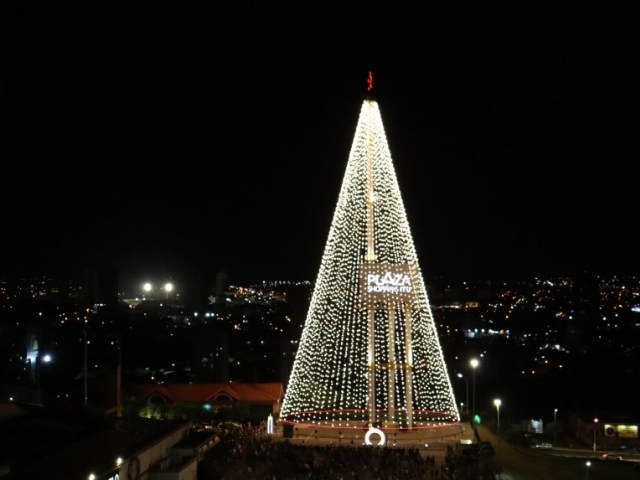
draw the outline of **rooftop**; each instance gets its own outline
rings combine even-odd
[[[98,477],[116,469],[118,457],[125,460],[176,429],[190,422],[158,420],[136,417],[127,422],[121,419],[105,420],[81,410],[56,410],[32,405],[0,404],[0,477],[4,480],[21,480],[50,477],[64,472],[67,478],[87,478],[91,472]]]

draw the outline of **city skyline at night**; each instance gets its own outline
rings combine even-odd
[[[464,449],[474,479],[496,461],[491,473],[536,478],[558,473],[562,478],[612,477],[640,459],[636,393],[640,380],[640,265],[635,228],[638,199],[636,174],[640,66],[637,60],[635,16],[622,5],[435,3],[416,5],[274,5],[114,2],[81,6],[15,3],[6,8],[1,155],[4,163],[0,223],[0,390],[3,430],[0,469],[12,479],[66,474],[102,480],[160,473],[211,479],[251,472],[256,476],[287,478],[278,468],[295,475],[328,474],[324,465],[265,449],[266,445],[312,447],[319,441],[315,425],[358,419],[351,431],[335,427],[335,442],[359,446],[366,418],[402,429],[445,412],[449,433],[460,427],[475,445],[465,445],[455,433],[445,442],[419,441],[445,477],[445,458]],[[363,97],[380,107],[382,117],[372,151],[364,156],[359,116]],[[357,464],[362,478],[393,476],[350,455],[328,459],[353,475]],[[195,442],[177,471],[173,462],[187,450],[173,441],[188,436]],[[386,172],[361,181],[365,157]],[[257,428],[269,414],[283,443]],[[612,462],[595,450],[621,451],[624,461]],[[514,448],[528,458],[525,466],[509,464]],[[494,445],[485,459],[479,435]],[[253,395],[261,383],[272,385],[267,395]],[[361,413],[352,417],[339,410],[355,406]],[[385,437],[392,446],[403,432]]]

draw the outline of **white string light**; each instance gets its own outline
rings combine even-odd
[[[307,316],[280,414],[282,421],[323,426],[361,425],[373,418],[388,428],[404,426],[417,427],[459,421],[459,415],[424,284],[377,103],[372,100],[364,101]],[[405,294],[387,289],[385,284],[368,297],[363,282],[367,272],[374,274],[381,271],[391,272],[388,278],[403,277],[410,283],[411,293]],[[375,403],[370,402],[370,392],[375,391]]]

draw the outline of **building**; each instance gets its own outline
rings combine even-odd
[[[84,300],[96,309],[104,306],[115,307],[118,302],[118,272],[116,268],[111,266],[103,266],[99,268],[87,268],[83,270]]]
[[[164,404],[170,407],[180,403],[184,404],[199,405],[208,410],[215,411],[240,405],[246,407],[249,418],[258,421],[266,419],[271,414],[278,417],[284,392],[282,383],[245,383],[229,382],[227,383],[190,384],[145,384],[138,387],[139,400],[147,404]]]
[[[84,415],[80,411],[64,412],[13,404],[1,404],[0,409],[0,425],[3,433],[0,437],[0,479],[5,480],[27,480],[53,478],[66,478],[96,480],[130,479],[135,480],[191,480],[197,477],[197,464],[207,450],[215,444],[215,435],[210,432],[196,432],[191,421],[156,420],[138,417],[106,421]]]
[[[624,448],[631,448],[635,449],[640,448],[640,438],[638,434],[640,422],[635,414],[626,415],[621,412],[602,412],[598,418],[588,416],[583,413],[579,413],[569,412],[569,429],[575,438],[594,449],[599,451],[612,450],[620,450]]]

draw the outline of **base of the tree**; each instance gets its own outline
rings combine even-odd
[[[287,423],[280,422],[275,434],[297,443],[342,444],[353,444],[360,445],[364,444],[392,446],[414,446],[423,447],[429,444],[432,448],[438,444],[443,444],[464,440],[467,430],[462,423],[453,423],[443,424],[430,428],[388,428],[384,426],[370,428],[365,425],[361,425],[326,427],[321,427],[315,424]]]
[[[314,428],[344,429],[342,428],[367,429],[371,427],[382,428],[386,430],[408,430],[435,429],[459,423],[460,418],[450,413],[422,410],[414,410],[410,416],[405,410],[395,410],[391,416],[387,410],[377,410],[374,418],[370,415],[370,411],[366,409],[336,409],[331,410],[305,411],[281,416],[280,421],[285,424]]]

